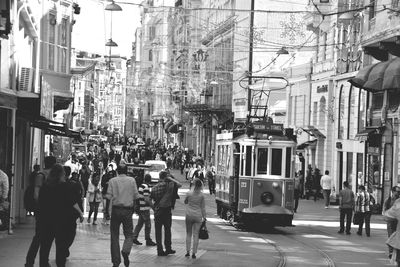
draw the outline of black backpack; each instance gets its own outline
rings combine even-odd
[[[45,181],[45,174],[41,172],[37,172],[33,178],[32,175],[29,178],[30,183],[29,185],[26,189],[24,193],[24,204],[26,211],[31,212],[35,212],[37,207],[36,206],[36,202],[34,198],[35,180],[37,175],[43,175]]]

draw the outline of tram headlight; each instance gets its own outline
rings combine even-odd
[[[275,189],[279,188],[279,183],[277,182],[273,182],[272,185],[273,188]]]
[[[261,194],[261,202],[267,205],[272,203],[273,201],[273,194],[269,192],[265,192]]]

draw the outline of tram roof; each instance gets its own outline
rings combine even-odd
[[[254,133],[253,135],[249,136],[248,135],[243,133],[243,132],[239,133],[231,132],[224,132],[226,133],[217,134],[216,136],[216,140],[219,141],[245,141],[256,140],[261,141],[259,140],[272,141],[290,141],[295,142],[294,140],[282,134],[282,135],[267,133]]]

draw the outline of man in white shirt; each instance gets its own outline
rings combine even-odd
[[[110,229],[111,237],[111,255],[113,266],[118,267],[121,262],[121,253],[123,257],[125,266],[129,266],[129,256],[133,243],[133,226],[132,217],[134,209],[134,202],[140,197],[137,188],[135,178],[127,176],[127,168],[125,161],[121,161],[117,169],[118,176],[110,180],[108,186],[106,197],[110,200],[112,208]],[[120,226],[122,223],[125,238],[122,250],[120,252],[120,246],[119,242],[120,238]]]
[[[321,177],[320,184],[322,188],[325,202],[325,209],[327,209],[329,207],[330,197],[332,186],[332,180],[330,176],[329,177],[329,172],[330,171],[326,170],[324,175]]]

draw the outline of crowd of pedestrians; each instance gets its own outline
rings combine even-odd
[[[178,189],[183,185],[170,174],[169,169],[175,168],[182,171],[196,165],[196,170],[192,176],[194,188],[192,193],[186,197],[187,211],[187,244],[191,242],[191,236],[193,236],[193,244],[192,257],[196,258],[198,242],[199,223],[206,219],[204,201],[204,197],[201,192],[203,188],[203,183],[207,180],[210,187],[210,194],[215,194],[215,172],[214,168],[205,169],[203,160],[184,150],[176,148],[166,148],[162,146],[148,146],[136,143],[138,140],[132,140],[122,147],[122,151],[117,151],[115,145],[111,144],[107,150],[105,143],[95,144],[89,144],[87,152],[72,153],[63,165],[56,163],[56,158],[48,155],[44,160],[44,167],[42,171],[36,164],[30,178],[34,189],[32,195],[33,207],[26,210],[35,216],[35,233],[26,256],[26,267],[33,266],[39,252],[39,267],[49,267],[49,253],[55,240],[57,266],[65,266],[66,261],[70,254],[69,250],[75,238],[78,218],[82,224],[84,211],[89,206],[87,224],[98,225],[97,218],[100,210],[103,214],[103,224],[110,224],[111,246],[111,261],[114,266],[119,266],[122,259],[125,266],[129,266],[129,255],[133,245],[143,245],[138,239],[139,233],[144,226],[146,246],[157,246],[157,256],[165,256],[176,253],[172,246],[171,234],[172,214],[178,194]],[[159,173],[159,182],[152,187],[151,183],[151,176],[140,171],[128,174],[128,163],[138,164],[153,159],[167,161],[168,168]],[[151,237],[151,227],[150,214],[152,209],[154,213],[155,243]],[[121,224],[125,239],[121,250],[119,242],[119,233]],[[138,215],[138,221],[135,228],[132,219],[133,212]],[[24,201],[27,207],[29,201]],[[187,250],[190,254],[190,245]],[[163,236],[162,229],[164,229],[164,241]]]

